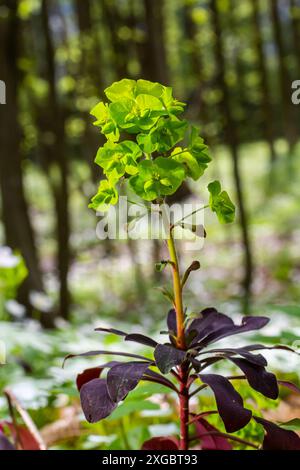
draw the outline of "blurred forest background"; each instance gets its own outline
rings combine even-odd
[[[0,0],[0,79],[6,83],[6,105],[0,105],[0,180],[1,202],[0,244],[10,247],[23,257],[29,275],[21,284],[26,269],[21,261],[14,267],[10,280],[4,272],[8,265],[9,251],[1,248],[0,263],[0,339],[6,340],[8,351],[20,361],[17,369],[10,365],[11,381],[20,384],[21,374],[34,373],[45,381],[43,358],[46,353],[58,370],[59,359],[80,341],[73,327],[85,334],[101,321],[143,324],[156,331],[156,321],[162,321],[169,306],[157,289],[165,280],[163,274],[154,272],[154,263],[164,257],[157,241],[99,241],[96,236],[97,217],[87,206],[101,179],[100,168],[93,163],[97,150],[103,143],[99,130],[93,127],[89,111],[104,95],[103,90],[114,81],[123,78],[143,78],[173,86],[175,97],[188,103],[186,116],[201,127],[201,134],[210,146],[213,162],[206,178],[218,176],[237,204],[237,222],[231,226],[220,226],[214,216],[208,215],[205,222],[208,237],[201,252],[184,252],[184,264],[195,257],[201,261],[201,271],[189,283],[187,296],[192,310],[213,305],[230,313],[257,312],[280,318],[269,338],[291,344],[299,338],[300,254],[300,142],[300,107],[291,102],[292,82],[300,78],[300,0]],[[180,200],[202,197],[202,189],[193,183],[177,196]],[[45,327],[56,327],[56,335],[39,329],[38,323]],[[0,385],[8,383],[1,368]],[[39,423],[44,425],[47,419],[39,416]],[[40,331],[39,340],[30,333]]]

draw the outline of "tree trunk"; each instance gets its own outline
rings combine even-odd
[[[46,76],[49,86],[48,103],[48,107],[46,111],[49,117],[48,124],[48,130],[52,133],[54,138],[53,143],[48,146],[49,162],[48,160],[49,170],[58,168],[58,176],[52,182],[52,186],[55,203],[57,222],[56,228],[58,248],[58,267],[60,286],[60,294],[59,305],[60,315],[66,319],[69,319],[70,307],[70,295],[68,285],[68,276],[70,261],[70,249],[69,244],[70,228],[68,204],[68,162],[65,153],[64,114],[59,104],[56,87],[55,71],[54,50],[53,42],[49,22],[49,17],[48,0],[43,0],[41,13],[42,25],[45,42],[46,70]]]
[[[103,91],[105,87],[103,80],[101,59],[102,57],[102,52],[97,35],[97,31],[94,30],[91,0],[85,0],[85,3],[80,0],[75,0],[75,8],[81,46],[81,58],[78,69],[78,78],[85,81],[89,87],[93,84],[99,98],[103,99]],[[101,169],[94,162],[96,153],[99,146],[105,144],[105,138],[94,129],[92,125],[90,116],[84,111],[82,118],[85,123],[85,131],[83,137],[83,143],[81,151],[90,168],[92,179],[96,186],[102,176]]]
[[[124,25],[120,14],[118,2],[115,0],[102,0],[102,7],[104,20],[107,24],[110,37],[110,41],[113,57],[113,64],[115,69],[116,75],[116,79],[119,80],[127,77],[128,73],[128,68],[127,51],[125,42],[120,39],[118,35],[118,31],[120,27]]]
[[[297,67],[297,72],[298,76],[297,79],[299,79],[300,75],[300,17],[299,19],[300,4],[297,5],[297,2],[294,0],[290,0],[290,14],[292,26],[293,44],[294,54],[296,59]]]
[[[144,78],[154,81],[158,81],[164,84],[168,84],[168,70],[165,46],[164,33],[163,12],[164,0],[143,0],[144,10],[144,18],[146,33],[146,39],[143,45],[140,56],[141,63],[141,67],[145,76]]]
[[[265,138],[268,143],[270,152],[270,169],[276,160],[276,154],[274,142],[273,113],[271,102],[270,91],[269,93],[268,75],[263,46],[263,40],[261,32],[259,4],[259,0],[252,0],[254,33],[255,45],[258,58],[258,64],[260,76],[260,84],[262,100],[262,109],[264,122]]]
[[[244,277],[243,281],[245,305],[245,310],[247,313],[251,293],[252,275],[253,267],[252,254],[250,240],[248,218],[245,206],[242,182],[240,171],[238,149],[238,138],[235,123],[232,115],[229,90],[226,82],[225,75],[226,72],[224,54],[224,45],[222,39],[222,33],[220,19],[217,4],[217,0],[211,0],[212,23],[215,34],[215,58],[218,69],[217,76],[217,82],[222,92],[223,99],[222,100],[220,110],[224,115],[225,121],[225,134],[226,140],[230,148],[231,152],[233,167],[233,174],[236,187],[237,198],[244,251]]]
[[[192,11],[191,4],[185,4],[183,7],[183,18],[185,30],[185,35],[189,42],[191,50],[190,51],[190,59],[192,72],[195,78],[196,87],[189,99],[189,106],[188,111],[190,111],[194,118],[199,119],[202,124],[208,123],[209,119],[208,115],[209,111],[204,97],[205,81],[203,75],[203,64],[201,52],[197,40],[198,28],[192,16]],[[207,136],[202,131],[202,135],[207,141]]]
[[[280,92],[282,111],[283,129],[290,148],[290,152],[291,154],[298,137],[297,134],[297,130],[295,125],[293,105],[291,101],[291,84],[292,80],[290,78],[286,58],[285,49],[279,11],[279,3],[275,0],[270,0],[271,8],[271,14],[273,25],[274,38],[277,50],[279,71]]]
[[[17,15],[17,0],[5,0],[4,5],[8,10],[8,16],[0,19],[0,62],[1,78],[6,82],[6,105],[0,105],[1,124],[0,129],[1,154],[0,163],[0,180],[2,207],[2,212],[6,242],[11,247],[20,251],[24,258],[29,271],[28,278],[22,287],[20,300],[26,305],[29,314],[31,310],[29,298],[30,290],[43,291],[43,285],[41,273],[39,268],[33,230],[30,221],[28,208],[24,192],[22,173],[22,156],[20,150],[21,133],[18,122],[18,97],[19,75],[17,66],[18,56],[18,40],[20,27]]]

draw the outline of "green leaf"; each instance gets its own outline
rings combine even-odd
[[[154,96],[158,98],[161,98],[165,88],[164,86],[156,82],[152,82],[147,80],[142,79],[138,79],[136,83],[136,95],[142,94],[146,94]]]
[[[118,180],[126,173],[130,175],[137,173],[137,160],[143,153],[137,144],[131,141],[125,141],[118,143],[108,142],[98,150],[95,161],[99,166],[103,168],[105,173],[108,177],[110,179]]]
[[[111,103],[109,106],[109,110],[113,120],[115,121],[117,125],[124,128],[128,127],[129,128],[133,125],[131,121],[131,120],[127,118],[132,114],[132,112],[134,105],[134,101],[129,99],[120,99],[119,101]]]
[[[185,171],[182,165],[170,159],[159,157],[154,161],[146,160],[141,162],[138,166],[138,174],[130,178],[129,183],[134,192],[144,200],[151,201],[158,197],[173,194],[178,189],[185,177]]]
[[[161,272],[165,269],[169,262],[170,261],[162,261],[155,264],[155,269],[157,272]]]
[[[106,123],[109,117],[109,112],[108,105],[102,102],[99,102],[90,112],[90,114],[95,117],[96,117],[97,121],[93,122],[95,126],[102,125]]]
[[[89,203],[89,207],[97,211],[102,211],[104,212],[108,210],[110,205],[115,205],[118,201],[118,193],[114,186],[113,182],[106,180],[102,180],[99,186],[97,194],[93,197],[90,204]]]
[[[294,431],[300,431],[300,419],[298,418],[296,418],[284,423],[281,423],[280,425],[281,427],[287,430]]]
[[[109,87],[104,90],[104,92],[108,99],[112,102],[116,102],[120,100],[121,99],[134,99],[134,94],[136,86],[136,82],[135,80],[127,79],[122,79],[121,81],[115,82]]]
[[[183,112],[186,105],[186,104],[177,100],[173,98],[172,92],[172,88],[170,87],[164,87],[164,89],[161,96],[161,99],[165,107],[168,112],[175,115],[179,114]]]
[[[208,151],[208,147],[204,144],[204,140],[199,136],[199,132],[196,127],[192,126],[188,147],[184,149],[180,147],[175,148],[171,155],[173,159],[184,164],[187,170],[187,175],[191,177],[196,181],[202,176],[211,160],[211,158]]]
[[[4,299],[13,299],[16,295],[17,289],[27,276],[28,275],[28,271],[23,258],[18,252],[14,252],[8,247],[0,247],[0,298],[2,295]]]
[[[180,120],[173,116],[167,118],[161,117],[156,125],[151,129],[150,133],[144,134],[145,133],[137,135],[137,140],[140,146],[145,153],[153,153],[154,151],[161,152],[166,152],[172,148],[173,146],[184,138],[185,133],[187,126],[187,121]]]
[[[228,195],[226,191],[221,191],[221,185],[219,181],[214,181],[208,185],[208,189],[210,193],[209,205],[212,211],[216,213],[218,218],[221,223],[230,223],[234,221],[235,213],[235,207]]]
[[[102,102],[100,102],[91,110],[90,114],[97,118],[93,125],[101,128],[101,132],[106,136],[108,140],[115,141],[119,141],[119,131],[117,128],[116,122],[114,120],[111,116],[110,110],[108,105]]]

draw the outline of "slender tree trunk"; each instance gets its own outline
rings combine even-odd
[[[48,150],[50,169],[58,169],[59,175],[53,180],[52,185],[55,203],[57,222],[58,264],[60,287],[60,315],[67,319],[70,311],[70,295],[68,285],[68,276],[70,261],[70,249],[69,244],[70,228],[68,204],[68,162],[65,153],[64,116],[63,112],[59,104],[56,86],[56,76],[54,56],[54,47],[49,22],[49,6],[47,0],[42,0],[42,24],[45,42],[46,69],[46,73],[49,86],[49,96],[47,113],[49,117],[49,131],[54,135],[54,142],[49,146]]]
[[[269,0],[270,2],[274,36],[278,57],[280,92],[282,109],[283,129],[290,148],[290,153],[292,153],[295,144],[297,140],[297,131],[295,126],[294,111],[291,99],[291,81],[287,64],[286,59],[285,47],[284,43],[279,11],[280,6],[278,0]]]
[[[78,78],[85,80],[87,86],[93,85],[98,94],[99,98],[103,98],[104,85],[102,71],[102,51],[98,40],[97,33],[94,29],[91,0],[75,0],[75,9],[79,32],[81,47],[81,58],[78,70]],[[105,138],[95,130],[91,124],[90,116],[85,111],[81,117],[85,122],[85,129],[81,151],[90,168],[92,180],[96,185],[102,177],[101,169],[94,162],[97,149],[100,145],[105,143]]]
[[[24,258],[29,271],[29,276],[22,289],[20,299],[27,307],[30,313],[29,291],[33,290],[43,291],[42,275],[39,268],[33,230],[30,222],[29,213],[24,191],[22,172],[22,156],[20,150],[21,133],[18,122],[18,115],[19,111],[18,100],[19,73],[17,68],[18,54],[18,42],[20,26],[17,14],[18,1],[14,0],[7,0],[3,2],[8,12],[8,16],[0,19],[0,63],[1,79],[6,82],[7,104],[0,106],[1,125],[0,130],[1,153],[0,162],[0,179],[2,210],[6,242],[9,246],[20,251]]]
[[[158,81],[164,84],[168,84],[168,70],[164,36],[163,8],[164,4],[164,0],[143,0],[144,10],[144,17],[146,33],[146,39],[140,55],[142,69],[145,74],[145,78],[154,81]]]
[[[299,19],[300,4],[297,5],[297,4],[296,0],[290,0],[290,14],[292,26],[293,44],[294,54],[296,58],[297,65],[297,69],[298,79],[300,75],[300,17]],[[298,15],[297,13],[298,10]]]
[[[119,80],[127,77],[128,73],[127,51],[125,43],[119,38],[118,33],[120,27],[125,25],[122,20],[119,9],[119,3],[115,0],[102,0],[102,4],[103,16],[108,26],[108,30],[110,35],[110,41],[113,57],[113,62],[116,74],[116,78]]]
[[[268,75],[263,45],[263,40],[261,32],[259,4],[259,0],[252,0],[255,46],[257,53],[260,78],[260,84],[262,100],[262,109],[264,121],[264,127],[266,139],[268,143],[270,152],[270,165],[271,169],[276,160],[276,154],[274,142],[273,112],[271,102],[270,91],[269,93]]]
[[[247,311],[251,294],[251,290],[253,266],[252,254],[250,241],[248,217],[245,206],[242,182],[239,163],[238,146],[238,138],[236,128],[231,109],[229,91],[225,77],[226,72],[224,54],[224,47],[222,39],[222,33],[220,19],[217,4],[217,0],[211,0],[212,23],[215,34],[215,56],[218,69],[217,84],[218,82],[223,98],[221,104],[221,111],[224,115],[225,121],[225,131],[226,139],[230,148],[231,152],[233,167],[233,174],[236,187],[237,198],[244,251],[244,275],[243,284],[245,296],[245,311]]]
[[[195,118],[199,119],[202,124],[206,124],[209,120],[208,116],[209,112],[206,102],[204,98],[205,82],[203,75],[204,68],[203,64],[201,51],[198,44],[197,38],[198,28],[192,16],[192,11],[191,4],[185,4],[183,7],[183,18],[186,38],[188,39],[191,50],[190,51],[190,56],[192,72],[195,79],[195,88],[190,99],[189,110],[192,109],[192,113]],[[206,132],[202,133],[206,140],[207,140]]]

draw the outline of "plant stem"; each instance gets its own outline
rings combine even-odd
[[[174,239],[172,233],[172,229],[170,229],[170,237],[167,241],[171,262],[172,260],[173,282],[174,295],[176,312],[177,334],[177,346],[181,349],[186,349],[184,324],[185,316],[183,307],[182,292],[182,287],[179,266],[178,259]],[[189,442],[189,428],[188,424],[189,420],[189,389],[188,385],[189,373],[189,369],[188,364],[183,363],[179,368],[180,388],[179,398],[180,416],[180,450],[188,450]]]
[[[178,258],[172,231],[174,227],[170,225],[167,242],[172,269],[173,275],[173,281],[174,299],[176,314],[176,320],[177,328],[176,337],[177,347],[182,350],[186,350],[185,333],[185,313],[183,308],[182,286]],[[189,364],[184,362],[179,368],[180,391],[179,392],[180,436],[180,450],[188,450],[189,444],[189,387],[188,383],[189,379]]]
[[[189,444],[189,424],[188,426],[189,420],[189,390],[187,385],[189,373],[188,375],[188,364],[182,364],[179,371],[180,375],[181,382],[180,387],[179,401],[180,409],[180,450],[188,450]]]
[[[167,239],[167,243],[172,264],[173,278],[173,283],[175,306],[176,311],[177,333],[177,346],[181,349],[185,349],[184,321],[184,314],[182,296],[182,290],[178,259],[175,246],[172,230],[170,230],[169,238]]]

